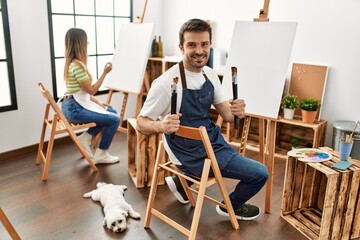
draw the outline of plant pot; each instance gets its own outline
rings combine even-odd
[[[317,111],[311,111],[301,110],[302,114],[302,121],[306,123],[314,123],[317,113]]]
[[[294,115],[295,109],[284,108],[283,110],[284,114],[284,118],[287,119],[293,119]]]

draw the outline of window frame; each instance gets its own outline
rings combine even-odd
[[[112,18],[114,22],[116,18],[127,19],[131,22],[133,18],[133,0],[129,0],[129,7],[130,7],[128,16],[123,16],[115,15],[113,8],[113,16],[98,14],[96,14],[96,0],[92,0],[94,4],[94,14],[88,14],[76,13],[75,4],[76,0],[72,0],[73,6],[73,13],[53,13],[51,4],[52,0],[47,0],[48,12],[49,32],[50,44],[51,66],[53,89],[53,95],[56,101],[59,99],[58,93],[57,84],[59,81],[57,78],[56,67],[56,59],[64,59],[64,57],[55,56],[54,31],[53,33],[53,16],[69,16],[73,17],[74,27],[76,26],[76,17],[94,17],[94,25],[95,39],[96,43],[94,43],[96,51],[95,54],[90,54],[87,56],[96,58],[96,69],[91,69],[90,71],[94,78],[98,79],[103,71],[98,64],[99,57],[106,56],[113,56],[113,52],[104,54],[98,52],[97,43],[97,18],[101,17]],[[114,44],[113,48],[115,49],[116,41],[118,34],[115,30],[115,25],[113,28],[114,34]],[[108,93],[109,90],[100,90],[96,94],[96,95]],[[116,0],[112,0],[114,6]],[[60,81],[63,81],[62,78]]]
[[[6,62],[7,64],[8,76],[9,83],[10,101],[11,101],[10,105],[8,105],[0,106],[0,112],[4,112],[18,109],[17,100],[14,71],[12,54],[11,41],[10,33],[9,20],[8,15],[7,0],[0,0],[1,2],[1,9],[3,25],[4,37],[6,55],[6,59],[0,59],[0,62]]]

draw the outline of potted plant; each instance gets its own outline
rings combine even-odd
[[[296,108],[298,108],[299,104],[298,99],[297,101],[297,96],[293,95],[288,95],[284,97],[281,102],[281,108],[283,109],[284,113],[284,118],[287,119],[293,119],[294,113]]]
[[[300,143],[300,139],[296,138],[297,137],[292,137],[291,141],[290,142],[292,146],[292,149],[295,149],[299,147]]]
[[[320,101],[312,98],[305,98],[301,100],[300,105],[301,110],[302,114],[302,121],[306,123],[313,123],[315,120],[316,115],[321,104]]]

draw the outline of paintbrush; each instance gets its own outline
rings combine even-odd
[[[349,142],[353,142],[353,135],[356,129],[359,124],[359,121],[357,121],[353,130],[351,134],[349,136],[347,133],[346,138],[346,140],[344,141]]]
[[[238,94],[237,81],[237,68],[235,67],[231,67],[232,77],[232,82],[233,98],[234,100],[238,98]],[[234,125],[235,129],[238,129],[238,117],[236,116],[234,116]]]
[[[177,98],[177,89],[178,77],[174,77],[173,80],[173,84],[171,86],[171,114],[176,114]],[[175,133],[172,133],[171,135],[171,139],[174,139],[175,137]]]

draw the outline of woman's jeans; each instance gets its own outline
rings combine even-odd
[[[232,158],[224,168],[220,170],[223,177],[227,178],[240,180],[235,189],[229,196],[234,209],[235,210],[239,208],[251,198],[260,191],[266,182],[268,178],[268,172],[266,166],[261,163],[251,159],[242,156],[237,154]],[[191,170],[182,165],[177,167],[186,174],[191,174]],[[209,176],[214,177],[212,170]]]
[[[62,111],[65,116],[70,123],[74,123],[76,124],[94,122],[96,123],[96,127],[89,128],[87,132],[94,137],[103,130],[103,134],[98,147],[103,150],[108,150],[113,138],[117,131],[120,121],[120,117],[116,114],[116,110],[110,107],[106,108],[109,114],[103,114],[91,111],[84,108],[79,104],[77,103],[75,99],[71,98],[69,99],[64,99],[62,103]]]

